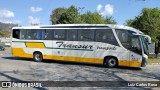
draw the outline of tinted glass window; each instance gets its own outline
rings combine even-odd
[[[27,30],[20,30],[20,39],[26,39],[27,35]]]
[[[53,39],[56,40],[65,40],[65,30],[54,30],[54,32]]]
[[[20,30],[16,29],[14,29],[12,35],[13,33],[12,37],[13,35],[13,38],[20,39]]]
[[[117,29],[116,32],[119,39],[124,48],[125,48],[132,51],[141,55],[142,53],[141,45],[140,40],[138,36],[134,36],[133,33],[135,33],[127,30],[125,30]]]
[[[54,30],[46,30],[45,36],[46,40],[52,40],[52,34],[53,36],[52,31]]]
[[[77,34],[77,30],[67,30],[67,40],[72,41],[76,41],[78,37]]]
[[[139,37],[137,36],[133,36],[131,39],[131,49],[130,50],[141,55],[142,55],[142,49]]]
[[[149,51],[148,53],[148,47],[147,43],[145,39],[145,37],[141,37],[142,45],[143,45],[143,49],[145,54],[148,55]]]
[[[116,30],[116,32],[121,42],[121,43],[125,43],[129,41],[130,41],[129,38],[129,36],[128,31],[124,30]]]
[[[27,38],[25,39],[36,40],[45,40],[46,38],[46,31],[44,30],[40,30],[36,29],[38,30],[33,29],[31,30],[27,30]]]
[[[130,34],[132,33],[130,33],[126,30],[117,29],[116,32],[119,39],[121,43],[125,48],[129,49],[131,45],[130,44],[132,43],[130,43],[132,35]]]
[[[78,40],[81,41],[94,41],[94,30],[78,30]]]
[[[46,30],[37,30],[36,35],[37,38],[36,39],[42,40],[46,40],[46,36],[47,38],[46,34]]]
[[[36,34],[36,30],[27,30],[27,38],[25,39],[35,40],[36,39],[36,35],[34,34]]]
[[[96,41],[101,42],[109,43],[110,44],[117,45],[118,47],[118,44],[112,31],[113,30],[108,30],[110,29],[106,30],[108,29],[104,30],[96,30]]]

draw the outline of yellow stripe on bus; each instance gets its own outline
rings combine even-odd
[[[45,48],[44,43],[38,42],[26,42],[26,47],[29,48]]]
[[[143,62],[139,61],[129,60],[118,60],[119,67],[120,66],[124,66],[137,67],[141,67],[141,63]]]
[[[54,56],[47,55],[43,55],[44,59],[48,59],[57,60],[69,61],[80,62],[95,63],[99,64],[103,64],[103,59],[93,58],[85,58],[81,57],[67,56],[56,56],[52,55]]]
[[[85,58],[81,57],[67,56],[61,56],[47,55],[43,55],[43,59],[59,60],[68,61],[83,62],[92,63],[103,64],[103,59],[93,58]],[[33,54],[29,54],[25,52],[22,48],[12,48],[12,55],[15,56],[20,57],[33,58]],[[132,61],[126,60],[118,60],[118,65],[121,66],[126,66],[137,67],[141,67],[141,61],[136,61],[130,60]]]
[[[21,57],[32,58],[34,56],[31,54],[29,54],[25,52],[22,48],[13,48],[11,49],[12,51],[12,55],[14,56]]]
[[[93,58],[84,58],[80,57],[68,56],[61,56],[47,55],[43,55],[43,59],[47,59],[58,60],[70,61],[81,62],[96,63],[99,64],[103,64],[103,59]],[[12,54],[13,56],[22,57],[33,58],[33,55],[31,54],[26,53],[22,48],[12,48]]]
[[[130,65],[128,66],[135,67],[141,67],[141,63],[143,62],[139,61],[136,61],[130,60]]]

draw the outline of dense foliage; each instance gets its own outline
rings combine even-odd
[[[53,24],[78,24],[82,23],[91,24],[116,24],[116,21],[111,17],[105,17],[105,18],[98,13],[96,12],[91,12],[89,11],[83,14],[80,13],[80,11],[81,11],[85,8],[76,8],[75,6],[71,6],[68,8],[57,8],[53,10],[51,16],[50,15],[50,20],[52,23]]]
[[[150,35],[153,41],[156,42],[156,52],[154,53],[158,53],[160,45],[160,9],[156,8],[145,8],[141,11],[140,15],[139,15],[133,19],[127,20],[126,23],[127,25],[138,29],[140,30],[146,34]]]

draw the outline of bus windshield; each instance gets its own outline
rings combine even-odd
[[[129,50],[138,54],[142,55],[142,48],[139,36],[137,35],[133,35],[134,32],[128,31],[126,30],[116,29],[116,33],[123,47]]]
[[[144,54],[148,55],[148,46],[144,36],[141,37],[141,38],[143,50],[144,52]]]
[[[132,51],[141,55],[142,55],[142,47],[140,41],[139,36],[132,36],[131,41],[131,51]]]

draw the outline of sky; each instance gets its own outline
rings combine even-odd
[[[135,18],[136,16],[140,15],[141,10],[144,8],[153,8],[158,7],[160,10],[160,0],[0,0],[0,22],[9,23],[14,23],[18,24],[22,26],[29,26],[32,24],[49,25],[51,24],[50,20],[50,16],[52,11],[53,10],[60,7],[64,7],[67,8],[71,6],[72,5],[83,8],[84,6],[84,10],[80,13],[84,13],[88,11],[94,12],[98,12],[100,14],[104,17],[108,16],[112,16],[114,20],[116,20],[118,24],[122,25],[124,24],[126,20]]]

